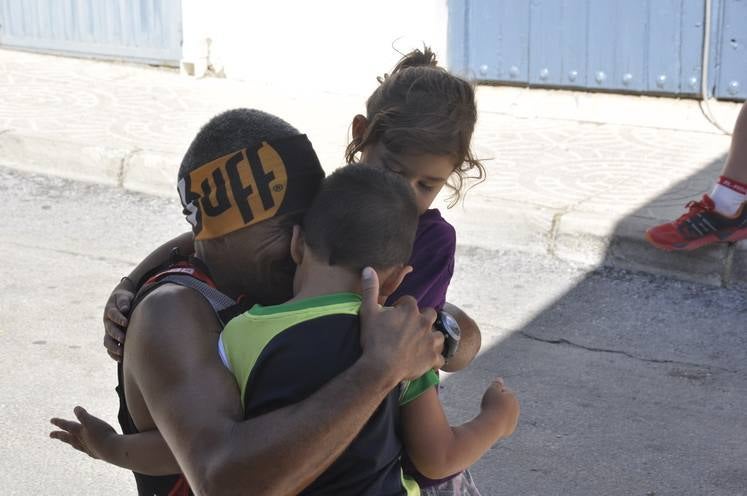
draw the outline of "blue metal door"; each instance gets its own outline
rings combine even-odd
[[[695,95],[701,93],[701,62],[703,58],[705,11],[707,0],[449,0],[449,64],[452,69],[481,81],[510,83],[534,86],[564,87],[640,93]],[[713,0],[711,7],[710,58],[707,86],[720,98],[747,99],[747,0]]]
[[[712,32],[713,46],[710,51],[711,57],[715,60],[711,67],[715,75],[712,85],[715,89],[715,95],[720,98],[747,100],[747,0],[722,0],[714,3],[715,26]]]
[[[181,55],[182,25],[180,0],[0,0],[0,46],[12,47],[38,51],[130,60],[170,65],[178,65]]]

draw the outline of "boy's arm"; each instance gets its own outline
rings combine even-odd
[[[420,473],[431,479],[439,479],[459,472],[467,468],[475,462],[499,439],[511,435],[515,428],[518,419],[519,405],[513,393],[498,379],[487,390],[482,401],[481,413],[472,420],[458,427],[450,427],[434,387],[402,408],[402,427],[405,450]]]
[[[154,430],[135,434],[125,435],[118,435],[110,440],[104,461],[142,474],[156,476],[181,473],[181,470],[161,434]]]
[[[173,455],[158,431],[150,431],[127,435],[118,434],[111,425],[89,413],[81,407],[75,407],[74,413],[79,422],[56,418],[51,419],[51,423],[61,430],[50,432],[50,437],[61,441],[86,454],[95,459],[100,459],[108,463],[140,473],[154,476],[175,474],[181,471]]]
[[[105,328],[104,345],[111,358],[117,361],[121,361],[131,303],[145,276],[158,267],[168,262],[172,249],[178,247],[182,255],[191,255],[194,251],[193,235],[191,231],[182,234],[163,244],[141,261],[129,275],[121,280],[112,291],[105,305],[103,322]]]
[[[466,368],[472,361],[480,350],[481,344],[481,332],[476,322],[465,312],[457,306],[447,302],[444,305],[443,310],[449,313],[456,319],[461,331],[461,337],[457,351],[442,368],[445,372],[455,372]]]

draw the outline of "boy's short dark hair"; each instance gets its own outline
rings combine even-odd
[[[412,189],[402,177],[384,170],[363,165],[342,167],[325,179],[320,190],[304,218],[303,226],[305,242],[318,257],[332,265],[338,265],[358,271],[367,266],[382,269],[406,264],[410,258],[418,221],[418,211]]]

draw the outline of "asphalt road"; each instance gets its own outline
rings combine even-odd
[[[747,294],[743,288],[720,289],[641,274],[605,269],[589,271],[548,258],[460,246],[450,299],[466,308],[479,321],[484,333],[483,352],[468,370],[445,378],[441,396],[453,422],[466,420],[477,411],[483,390],[497,374],[517,391],[523,407],[519,427],[511,439],[498,443],[474,468],[473,474],[484,495],[747,495],[747,324]],[[88,458],[48,438],[48,417],[70,415],[76,403],[112,422],[116,421],[115,366],[102,349],[101,309],[111,287],[152,247],[187,228],[177,201],[129,193],[111,188],[19,173],[0,168],[0,196],[4,210],[0,218],[0,477],[0,494],[134,494],[134,482],[128,472]]]

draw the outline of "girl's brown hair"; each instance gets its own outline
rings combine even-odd
[[[447,186],[452,190],[450,207],[458,202],[466,179],[484,180],[485,168],[469,148],[477,117],[474,90],[471,84],[439,67],[435,55],[427,46],[422,51],[417,49],[407,54],[400,60],[391,73],[377,79],[380,84],[367,100],[367,126],[363,136],[351,140],[346,149],[346,163],[358,162],[356,155],[369,145],[380,143],[392,153],[449,155],[454,158],[454,171]]]

